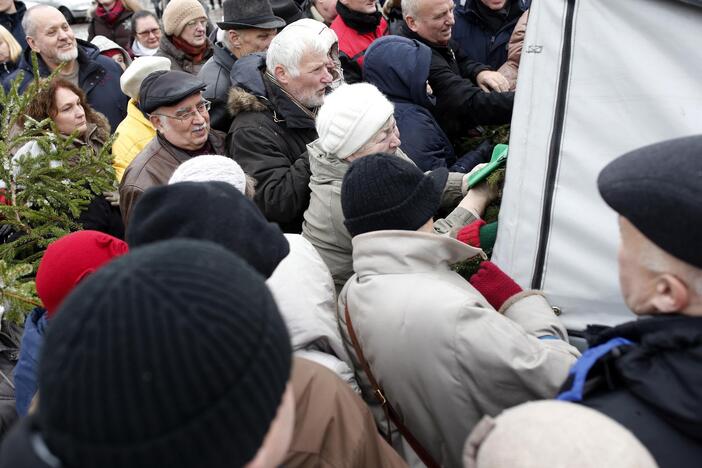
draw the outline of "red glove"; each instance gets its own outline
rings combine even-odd
[[[457,233],[456,239],[466,244],[476,247],[481,248],[479,235],[480,233],[480,228],[486,224],[482,219],[478,219],[464,227]]]
[[[490,261],[485,261],[481,263],[478,271],[470,277],[469,281],[485,298],[496,310],[499,310],[508,299],[516,294],[522,292],[522,288],[507,275],[498,267]]]

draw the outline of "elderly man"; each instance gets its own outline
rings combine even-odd
[[[510,83],[499,73],[491,70],[488,66],[469,59],[463,54],[457,44],[451,40],[452,28],[455,23],[453,13],[454,5],[452,0],[402,0],[402,7],[405,23],[401,29],[401,35],[420,41],[432,49],[430,72],[428,82],[437,100],[433,112],[439,123],[452,139],[463,136],[468,129],[480,124],[504,124],[510,122],[515,93],[507,92]]]
[[[22,26],[22,20],[27,9],[24,3],[22,2],[11,0],[0,0],[0,24],[10,32],[23,49],[27,46],[26,35]]]
[[[230,92],[229,111],[235,117],[227,136],[227,154],[238,162],[246,172],[257,180],[256,194],[254,200],[269,220],[277,222],[285,232],[300,232],[303,212],[308,207],[310,196],[309,182],[310,168],[305,146],[316,139],[315,116],[333,79],[330,70],[334,68],[325,36],[312,28],[298,27],[296,22],[287,27],[272,40],[264,61],[263,55],[254,54],[237,61],[232,70],[232,81],[237,87]],[[321,23],[310,21],[320,27],[325,27]]]
[[[621,242],[619,253],[620,286],[627,305],[636,315],[649,317],[590,334],[590,349],[574,367],[559,399],[578,402],[602,412],[628,428],[649,450],[660,467],[690,468],[699,466],[702,455],[702,397],[699,389],[702,385],[702,255],[702,135],[666,141],[635,150],[610,163],[600,174],[598,185],[602,197],[619,215]]]
[[[160,71],[149,74],[142,82],[139,95],[141,110],[148,115],[151,123],[157,131],[156,135],[128,166],[119,188],[122,215],[126,226],[135,203],[144,191],[153,186],[166,185],[176,168],[182,163],[193,157],[205,154],[223,154],[224,146],[224,137],[222,133],[209,128],[209,102],[203,99],[201,91],[205,88],[205,84],[192,75],[178,71]]]
[[[205,10],[201,3],[196,0],[172,0],[166,7],[162,16],[164,34],[161,38],[159,48],[155,55],[166,57],[171,60],[171,70],[183,71],[197,76],[204,63],[213,55],[212,45],[206,34],[208,22]]]
[[[328,26],[334,21],[338,14],[336,10],[337,0],[304,0],[302,3],[302,12],[304,17],[316,20],[321,22]]]
[[[62,63],[63,67],[59,73],[61,77],[76,84],[85,92],[89,104],[108,118],[113,132],[126,115],[127,98],[121,91],[119,81],[122,70],[118,64],[108,57],[102,56],[96,46],[76,38],[65,18],[56,8],[45,5],[37,5],[27,10],[23,20],[23,25],[29,47],[25,49],[18,65],[18,69],[6,79],[4,84],[7,89],[19,72],[24,71],[23,81],[20,86],[20,91],[24,90],[33,79],[31,52],[37,52],[40,76],[44,77],[49,75]]]
[[[136,58],[120,78],[120,85],[123,92],[130,98],[127,110],[127,116],[119,125],[116,131],[117,135],[112,145],[113,165],[117,181],[120,182],[127,167],[136,156],[156,135],[156,130],[149,120],[148,116],[139,108],[139,92],[142,81],[150,74],[156,71],[168,71],[170,67],[170,61],[164,57],[145,56]]]
[[[236,60],[254,52],[265,52],[278,31],[276,29],[285,27],[285,21],[281,18],[274,16],[269,0],[252,0],[244,3],[238,0],[225,0],[224,5],[223,21],[218,23],[224,34],[222,42],[214,44],[214,54],[201,69],[198,76],[207,86],[203,96],[212,103],[210,114],[212,128],[226,132],[230,127],[232,120],[227,108],[227,101],[230,85],[230,71]]]

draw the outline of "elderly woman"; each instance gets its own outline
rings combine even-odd
[[[64,79],[54,78],[46,87],[39,91],[27,108],[24,116],[20,118],[19,125],[24,125],[28,116],[39,122],[50,117],[59,133],[65,136],[76,134],[73,144],[79,146],[88,145],[97,155],[110,137],[110,126],[105,116],[90,107],[82,90],[72,83]],[[96,194],[92,201],[81,213],[78,219],[85,229],[101,231],[119,238],[123,237],[124,229],[118,207],[111,205],[103,195]],[[15,158],[28,154],[39,155],[43,151],[37,141],[29,141],[15,153]]]
[[[340,197],[343,177],[352,161],[375,153],[387,153],[406,160],[411,160],[400,149],[401,139],[393,114],[393,105],[372,85],[365,83],[343,85],[328,96],[319,111],[316,121],[316,129],[320,138],[308,145],[311,174],[310,182],[311,194],[310,204],[304,215],[303,236],[315,246],[331,272],[338,292],[347,280],[353,273],[351,236],[345,226]],[[450,173],[442,199],[442,208],[447,211],[455,207],[446,218],[435,221],[435,232],[444,234],[471,223],[479,218],[493,195],[486,186],[480,186],[466,193],[466,174]]]

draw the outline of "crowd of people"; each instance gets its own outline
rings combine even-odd
[[[59,135],[99,152],[111,136],[115,191],[96,194],[77,219],[84,228],[50,243],[36,271],[36,291],[43,304],[28,312],[12,380],[17,418],[0,446],[0,468],[79,467],[500,467],[695,467],[702,458],[702,406],[695,363],[702,357],[702,232],[702,137],[679,138],[631,151],[604,168],[597,182],[603,200],[619,214],[621,233],[619,264],[622,295],[631,311],[646,318],[611,328],[588,329],[589,350],[577,349],[543,292],[523,289],[484,254],[495,241],[497,224],[483,219],[500,192],[492,182],[467,183],[490,159],[494,147],[488,140],[468,151],[462,142],[481,125],[510,124],[529,6],[524,0],[309,0],[223,0],[221,22],[211,23],[206,5],[197,0],[170,0],[160,19],[134,0],[98,0],[90,20],[88,42],[77,38],[63,14],[52,6],[0,0],[0,74],[6,89],[18,82],[21,92],[33,81],[32,54],[36,54],[43,86],[18,122],[50,119]],[[31,140],[16,150],[16,158],[40,154],[42,146]],[[452,266],[470,261],[480,264],[468,278]]]

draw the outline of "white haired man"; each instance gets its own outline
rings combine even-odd
[[[248,55],[234,64],[231,75],[234,88],[230,93],[229,109],[234,118],[226,140],[227,155],[236,160],[247,173],[257,180],[257,188],[254,200],[268,219],[279,224],[285,232],[300,232],[304,212],[310,201],[309,179],[311,174],[306,148],[307,144],[317,139],[315,124],[316,111],[323,102],[326,93],[334,78],[330,72],[335,67],[329,53],[329,45],[324,36],[312,28],[298,27],[296,22],[283,29],[272,41],[265,57],[261,54]]]
[[[651,453],[660,467],[690,468],[699,466],[702,455],[702,403],[700,362],[702,358],[702,224],[702,135],[666,141],[634,150],[612,162],[602,170],[598,180],[599,190],[605,202],[619,214],[620,235],[619,266],[620,287],[626,304],[636,315],[649,317],[598,331],[588,330],[590,348],[573,368],[559,400],[579,402],[600,411],[629,429]]]
[[[28,9],[22,21],[28,45],[24,50],[16,71],[7,77],[3,86],[7,89],[20,71],[25,72],[20,88],[21,93],[33,79],[31,52],[37,52],[40,76],[45,77],[55,70],[60,64],[64,64],[60,72],[61,77],[79,86],[85,93],[90,106],[107,117],[113,131],[125,117],[128,99],[120,88],[121,67],[111,59],[101,55],[97,47],[85,41],[75,38],[74,33],[61,12],[55,8],[47,5],[37,5]]]

